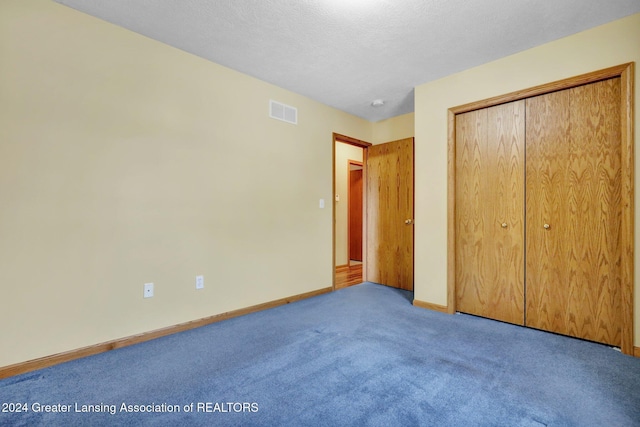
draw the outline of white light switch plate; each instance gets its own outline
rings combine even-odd
[[[196,277],[196,289],[203,289],[204,287],[204,277],[201,275],[197,276]]]
[[[145,284],[144,285],[144,298],[149,298],[154,296],[154,284],[152,283],[147,283]]]
[[[319,208],[323,209],[325,206],[325,201],[324,199],[320,199],[319,202]]]

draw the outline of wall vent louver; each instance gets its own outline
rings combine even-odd
[[[279,120],[289,123],[297,125],[297,108],[281,103],[276,101],[270,100],[270,104],[269,113],[270,117]]]

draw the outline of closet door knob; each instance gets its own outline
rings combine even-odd
[[[543,227],[548,230],[549,228],[550,230],[550,225],[548,224],[544,224]]]
[[[405,222],[405,224],[410,225],[414,222],[413,221],[412,219],[406,219]]]
[[[507,223],[503,223],[501,224],[502,228],[507,228],[508,226],[508,224]]]

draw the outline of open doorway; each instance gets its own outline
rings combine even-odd
[[[337,289],[360,283],[364,280],[363,274],[364,252],[364,226],[365,172],[364,167],[367,143],[338,135],[334,135],[334,242],[335,288]]]
[[[365,281],[369,281],[413,292],[414,234],[414,198],[413,185],[414,181],[413,164],[414,141],[413,137],[375,145],[359,140],[333,133],[334,160],[333,165],[334,178],[333,229],[333,243],[334,289]],[[351,167],[347,166],[350,160],[362,163],[363,170],[362,193],[363,202],[362,229],[362,265],[350,261],[348,247],[348,201],[343,200],[348,187],[346,183]],[[356,157],[340,155],[343,148],[356,151]],[[363,160],[358,157],[361,151]]]

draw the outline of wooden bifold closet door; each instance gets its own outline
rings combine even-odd
[[[455,184],[456,306],[459,311],[617,346],[621,344],[621,229],[622,215],[621,190],[620,77],[606,80],[456,115],[456,179]]]
[[[622,213],[621,192],[620,77],[527,99],[526,125],[526,324],[532,327],[618,346],[621,342],[621,233]]]
[[[524,101],[518,101],[470,112],[456,116],[456,249],[457,307],[459,311],[522,325],[524,321],[524,179],[525,152]]]

